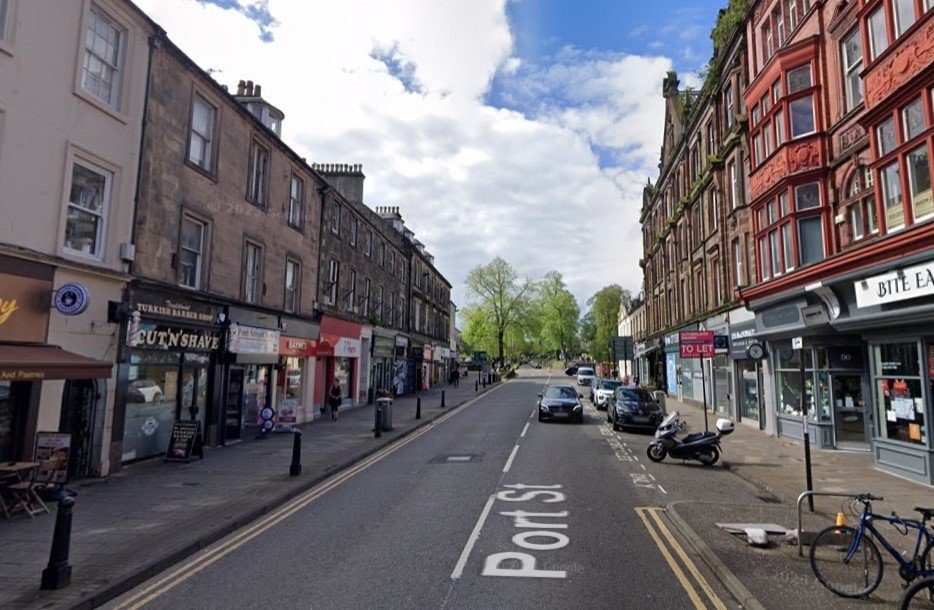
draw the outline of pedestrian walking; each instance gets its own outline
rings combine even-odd
[[[329,391],[328,401],[331,411],[331,415],[332,421],[338,421],[339,409],[342,402],[342,394],[339,381],[335,378]]]

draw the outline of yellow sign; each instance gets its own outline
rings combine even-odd
[[[18,308],[16,299],[5,300],[0,297],[0,324],[5,323]]]
[[[45,373],[40,370],[30,370],[15,369],[11,370],[0,370],[0,380],[7,381],[22,381],[41,380],[45,378]]]

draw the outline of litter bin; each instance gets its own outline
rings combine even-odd
[[[654,391],[653,396],[658,402],[662,409],[663,413],[667,415],[666,400],[666,393],[663,391]]]
[[[390,398],[378,398],[376,401],[377,405],[381,410],[381,419],[380,423],[382,431],[392,431],[392,408],[393,400]]]

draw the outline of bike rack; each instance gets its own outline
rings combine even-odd
[[[855,497],[860,494],[856,493],[824,492],[809,491],[805,491],[798,496],[797,503],[797,527],[798,553],[799,557],[803,557],[802,542],[802,530],[803,526],[802,513],[802,503],[805,498],[817,496],[830,497]]]

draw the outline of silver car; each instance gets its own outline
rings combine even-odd
[[[595,376],[594,369],[590,367],[580,367],[577,371],[577,385],[590,385],[593,380]]]

